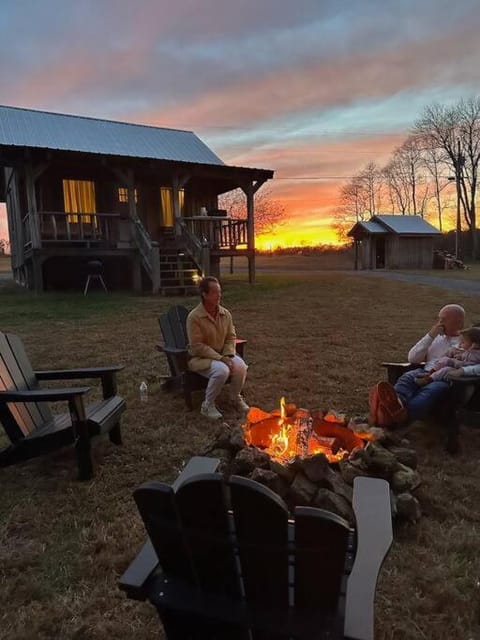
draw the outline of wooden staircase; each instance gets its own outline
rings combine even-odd
[[[194,295],[197,293],[196,284],[196,279],[201,275],[199,270],[194,262],[186,251],[174,248],[162,248],[160,252],[160,288],[159,292],[161,295],[172,296]]]

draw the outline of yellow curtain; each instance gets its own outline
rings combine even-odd
[[[77,180],[68,180],[64,179],[63,184],[64,204],[65,212],[69,214],[86,213],[96,213],[95,190],[95,185],[93,181]],[[71,223],[79,223],[79,215],[69,215],[67,220]],[[91,223],[91,216],[81,216],[84,223]]]
[[[172,189],[167,187],[161,187],[160,192],[161,200],[162,226],[174,226],[174,217],[173,200],[173,196]]]

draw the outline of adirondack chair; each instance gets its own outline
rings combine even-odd
[[[186,326],[186,322],[189,310],[182,306],[173,306],[165,313],[160,316],[159,321],[163,342],[155,347],[166,355],[171,375],[163,384],[162,388],[166,391],[180,389],[183,393],[185,402],[189,410],[193,410],[192,393],[206,388],[208,380],[204,377],[188,369],[188,340]],[[244,348],[247,341],[242,339],[236,339],[236,351],[240,357],[244,358]]]
[[[392,541],[392,531],[389,486],[385,480],[360,477],[355,479],[353,504],[356,517],[355,531],[340,517],[324,510],[298,506],[291,520],[283,500],[263,485],[246,478],[233,477],[227,482],[215,470],[220,461],[208,458],[193,458],[172,486],[158,482],[145,483],[133,493],[149,538],[142,550],[120,579],[120,587],[130,599],[148,600],[157,608],[168,640],[277,640],[291,638],[299,640],[341,639],[374,640],[374,597],[378,574]]]
[[[480,425],[480,376],[465,376],[449,381],[450,391],[434,411],[434,418],[445,428],[447,436],[446,443],[446,448],[449,453],[457,453],[460,447],[459,434],[461,424],[476,426]],[[403,373],[420,367],[423,363],[417,364],[393,362],[385,362],[381,365],[386,368],[387,379],[393,386]]]
[[[122,367],[116,366],[67,370],[53,370],[33,371],[20,338],[16,335],[0,333],[0,422],[12,444],[0,451],[0,467],[6,466],[44,454],[70,444],[75,444],[80,480],[88,480],[94,475],[91,454],[91,437],[108,431],[111,442],[121,444],[120,418],[126,407],[125,401],[117,395],[116,374]],[[39,380],[63,380],[99,378],[102,384],[103,399],[86,406],[83,398],[90,388],[83,387],[40,389]],[[58,415],[51,414],[48,402],[67,401],[69,412]]]

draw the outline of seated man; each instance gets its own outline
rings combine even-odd
[[[235,343],[236,335],[231,313],[220,305],[221,293],[221,288],[217,279],[211,276],[206,276],[199,282],[199,289],[201,300],[200,304],[191,311],[187,318],[187,332],[189,344],[188,348],[190,357],[188,364],[189,369],[209,379],[205,395],[205,400],[201,407],[201,414],[210,419],[221,419],[222,415],[215,406],[216,400],[229,376],[231,377],[231,391],[234,403],[238,410],[246,413],[249,409],[241,395],[246,378],[247,366],[241,357],[235,354]]]
[[[439,313],[438,320],[426,335],[419,340],[410,350],[408,354],[408,361],[413,364],[419,363],[419,367],[405,373],[399,378],[393,387],[387,383],[382,383],[378,391],[381,403],[388,408],[388,414],[397,416],[397,421],[424,419],[450,387],[447,381],[442,380],[434,381],[424,386],[417,384],[416,379],[420,376],[431,371],[436,361],[445,355],[451,349],[460,345],[460,332],[463,328],[465,319],[465,310],[458,304],[449,304],[442,308]],[[463,368],[462,372],[466,375],[475,375],[480,374],[480,365],[472,365]],[[420,365],[425,360],[425,366]]]

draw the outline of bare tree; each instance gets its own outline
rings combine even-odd
[[[259,190],[255,196],[255,232],[260,235],[274,232],[285,223],[286,215],[286,210],[284,205],[279,201],[275,199],[271,188],[265,188]],[[246,219],[247,215],[245,193],[240,189],[236,189],[220,196],[219,201],[219,206],[227,211],[231,217],[241,219]]]
[[[359,173],[355,176],[347,183],[340,188],[339,203],[333,212],[334,220],[334,226],[340,238],[346,239],[346,235],[350,228],[357,222],[370,219],[374,215],[379,212],[380,207],[383,178],[382,173],[375,163],[371,162]]]
[[[420,142],[416,137],[410,136],[405,142],[394,151],[392,159],[383,170],[384,177],[387,183],[390,197],[394,204],[394,210],[398,209],[403,215],[410,214],[424,216],[426,212],[429,195],[429,182],[421,147]]]
[[[476,223],[476,195],[478,180],[478,169],[480,161],[480,97],[460,101],[452,107],[436,104],[427,106],[415,126],[415,130],[426,139],[431,147],[445,150],[450,166],[454,172],[459,186],[461,203],[463,208],[464,217],[470,231],[472,252],[473,257],[477,258]]]
[[[446,210],[451,208],[452,204],[451,199],[445,197],[443,192],[450,183],[449,179],[445,175],[445,168],[448,168],[448,157],[443,149],[429,146],[427,141],[419,136],[425,167],[430,177],[432,185],[431,192],[438,221],[439,230],[443,232],[443,215]]]

